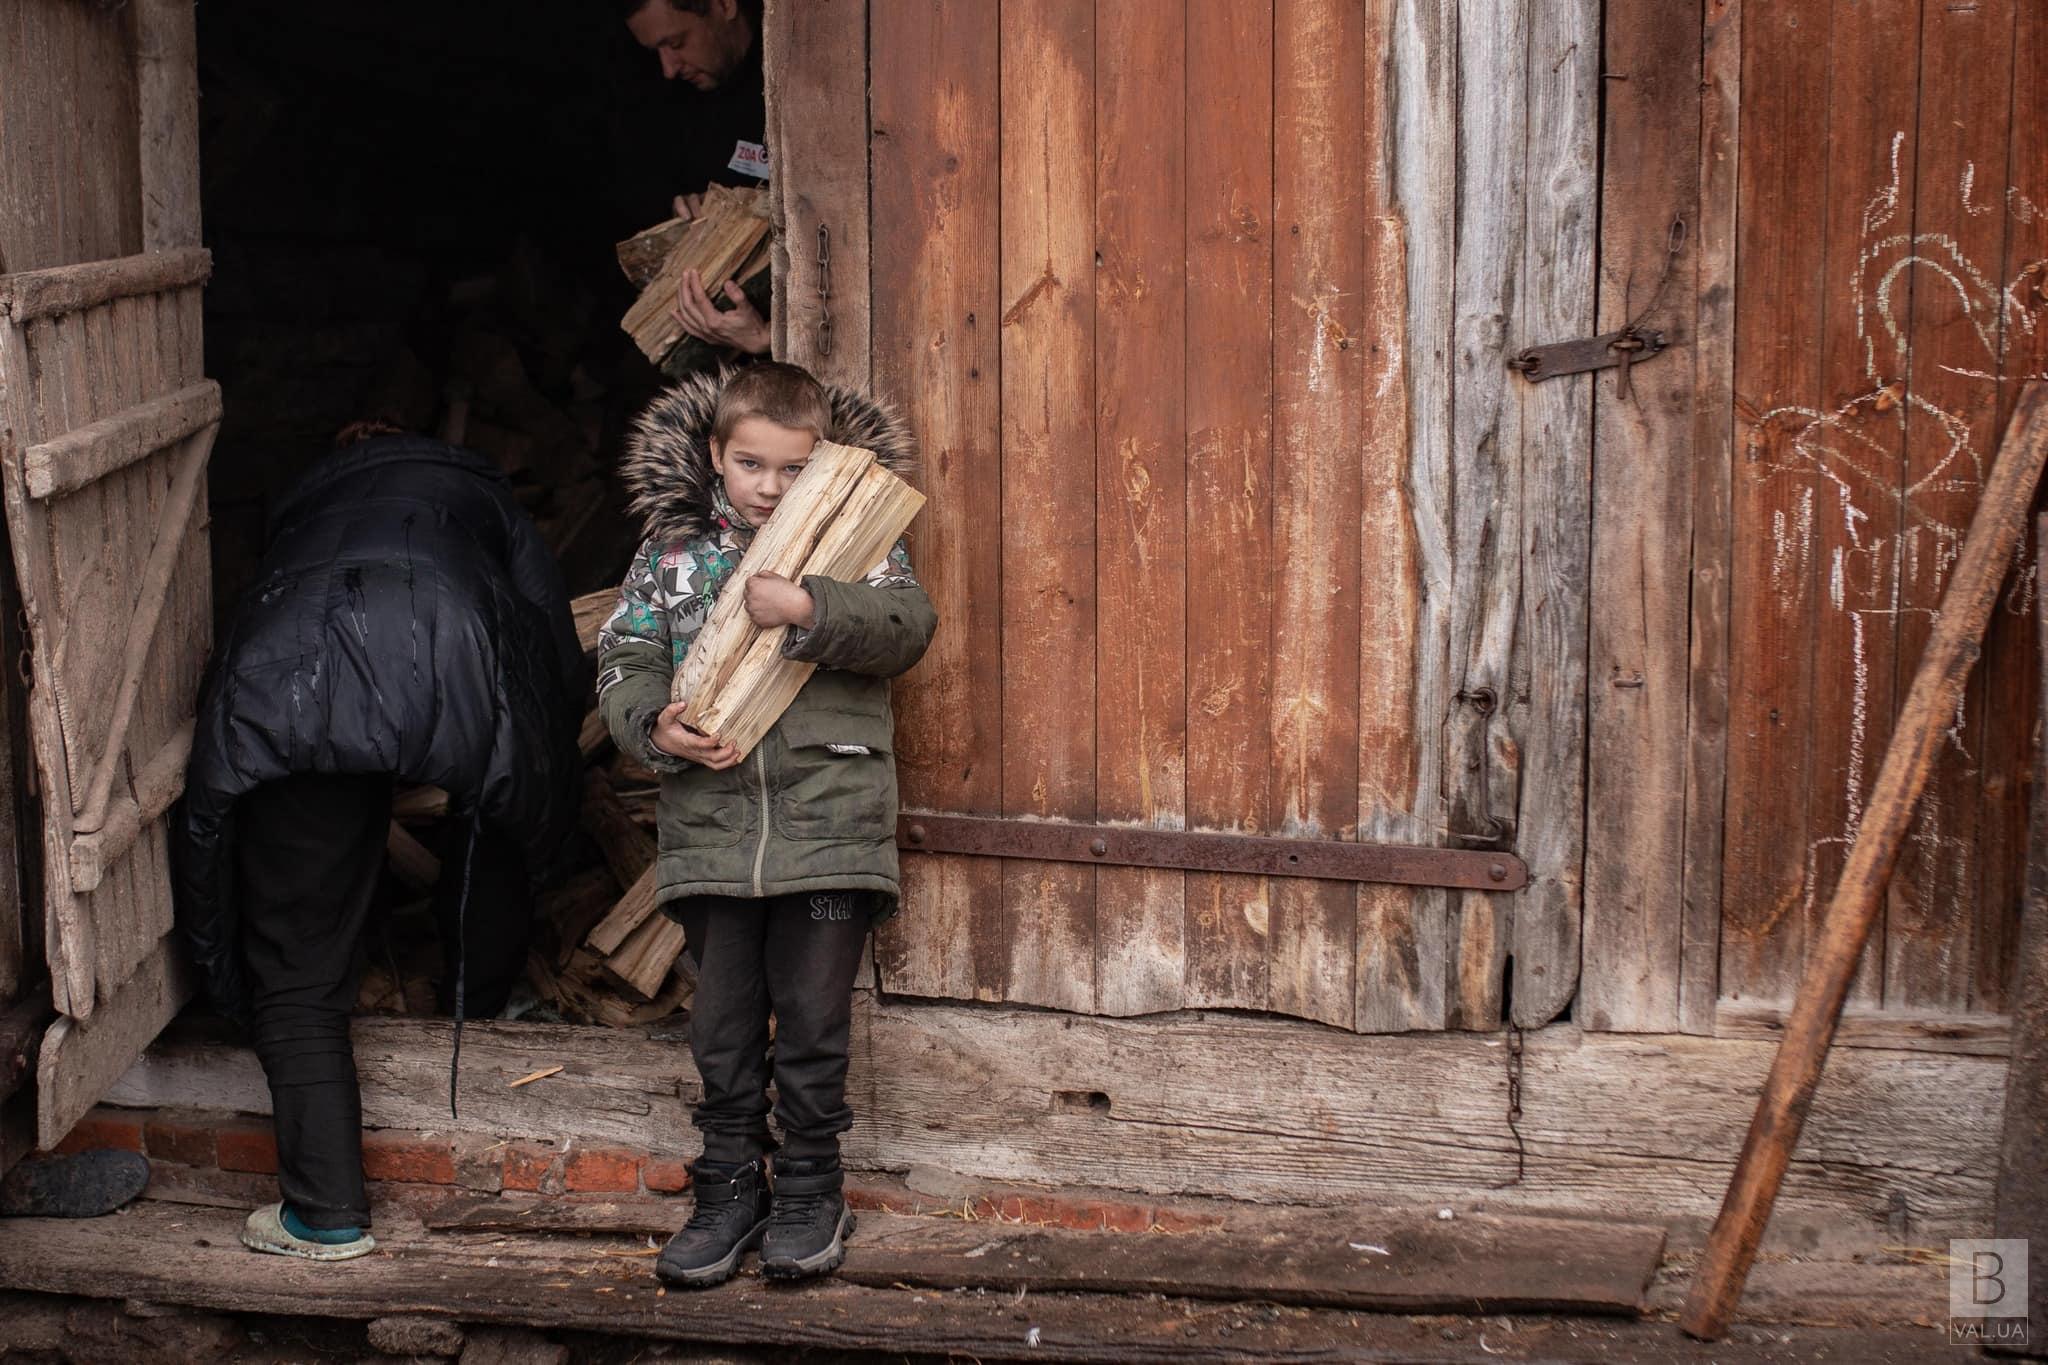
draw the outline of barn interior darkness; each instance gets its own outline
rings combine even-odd
[[[207,368],[227,397],[210,479],[216,583],[222,611],[251,578],[267,509],[351,419],[385,414],[414,429],[454,434],[501,463],[561,557],[573,592],[616,580],[632,538],[608,482],[623,422],[659,380],[617,326],[632,295],[612,256],[613,242],[666,216],[668,193],[648,167],[648,141],[664,132],[665,84],[606,3],[515,0],[480,6],[353,0],[345,4],[279,5],[256,0],[209,0],[199,6],[204,235],[216,262],[206,301]]]
[[[659,147],[683,128],[672,87],[603,0],[506,0],[487,6],[369,0],[304,5],[258,0],[202,0],[198,12],[203,230],[215,264],[205,303],[206,371],[222,385],[225,413],[209,471],[216,612],[222,623],[256,575],[268,512],[349,421],[374,416],[456,441],[496,460],[560,561],[573,595],[617,584],[639,534],[612,478],[626,423],[663,380],[618,325],[634,296],[615,259],[614,243],[668,216],[671,196]],[[582,944],[585,933],[635,879],[628,859],[652,856],[653,775],[588,738],[585,747],[609,839],[584,829],[549,870],[538,909],[528,1009],[578,1022],[646,1022],[677,1008],[681,981],[633,995]],[[363,1009],[426,1013],[441,966],[426,905],[441,815],[431,792],[400,788],[380,926],[360,999]]]

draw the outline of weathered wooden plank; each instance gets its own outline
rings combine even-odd
[[[383,1253],[352,1264],[348,1275],[285,1257],[252,1257],[238,1242],[242,1211],[146,1201],[118,1219],[21,1220],[0,1249],[0,1283],[14,1289],[252,1312],[363,1320],[402,1312],[462,1323],[520,1323],[557,1330],[728,1345],[985,1360],[1170,1362],[1174,1365],[1249,1365],[1253,1362],[1449,1359],[1440,1318],[1413,1314],[1360,1314],[1328,1309],[1261,1311],[1250,1304],[1086,1293],[1030,1295],[950,1293],[869,1287],[833,1277],[788,1287],[745,1276],[704,1294],[675,1294],[656,1284],[638,1241],[518,1235],[471,1241],[396,1223],[376,1229]],[[1543,1358],[1664,1359],[1668,1325],[1534,1316],[1506,1323],[1514,1343]],[[1784,1356],[1788,1339],[1802,1358],[1830,1365],[1907,1359],[1906,1348],[1926,1338],[1862,1331],[1839,1343],[1772,1331],[1767,1348],[1722,1345],[1712,1357],[1729,1365],[1755,1365]],[[1175,1255],[1198,1255],[1199,1246],[1185,1243]]]
[[[1272,468],[1273,130],[1271,0],[1248,4],[1195,0],[1186,9],[1186,59],[1192,72],[1240,70],[1244,79],[1187,81],[1185,117],[1187,286],[1185,303],[1186,489],[1188,558],[1186,641],[1187,815],[1190,826],[1252,833],[1267,829],[1267,778],[1271,749],[1267,713],[1273,585]],[[1191,1005],[1264,1009],[1268,1001],[1267,935],[1270,919],[1267,885],[1262,878],[1197,872],[1186,877],[1184,1002]]]
[[[219,386],[209,380],[125,409],[112,416],[28,448],[24,460],[30,497],[47,498],[78,490],[219,420],[221,409]]]
[[[1586,877],[1579,1021],[1592,1029],[1670,1032],[1678,1027],[1685,901],[1684,848],[1689,660],[1689,563],[1672,548],[1690,542],[1694,507],[1695,384],[1682,352],[1630,375],[1631,395],[1624,399],[1612,377],[1594,383],[1595,467],[1590,603]],[[1604,335],[1644,316],[1643,325],[1692,340],[1697,309],[1695,224],[1700,174],[1700,36],[1653,2],[1627,0],[1609,7],[1602,69],[1629,75],[1606,91],[1599,310],[1593,331]],[[1681,255],[1672,251],[1674,232],[1685,234]]]
[[[1501,1041],[1457,1033],[1358,1036],[1299,1021],[1214,1014],[1123,1021],[1042,1011],[876,1001],[865,989],[856,995],[848,1163],[869,1169],[950,1168],[989,1182],[1017,1181],[1282,1202],[1375,1202],[1396,1207],[1479,1198],[1491,1209],[1710,1217],[1717,1206],[1773,1048],[1768,1043],[1668,1035],[1596,1035],[1558,1024],[1527,1033],[1523,1100],[1528,1173],[1520,1184],[1495,1189],[1515,1168],[1514,1140],[1506,1128]],[[352,1024],[368,1125],[622,1145],[668,1154],[685,1141],[698,1080],[675,1045],[653,1046],[640,1031],[475,1020],[465,1030],[460,1118],[449,1119],[446,1088],[451,1026],[444,1021],[359,1018]],[[1851,1047],[1833,1055],[1779,1207],[1771,1245],[1795,1246],[1816,1221],[1883,1238],[1892,1196],[1906,1199],[1921,1237],[1979,1236],[1989,1221],[2004,1059]],[[178,1031],[157,1045],[108,1097],[112,1103],[266,1112],[270,1103],[259,1065],[247,1049]],[[565,1072],[514,1091],[505,1082],[559,1062]]]
[[[136,36],[135,59],[140,136],[139,158],[143,247],[148,250],[195,246],[201,241],[200,222],[198,59],[194,6],[181,0],[142,0],[131,10]]]
[[[1926,1012],[1900,1012],[1868,1006],[1846,1010],[1838,1025],[1833,1047],[1865,1047],[2003,1057],[2011,1052],[2010,1021],[2006,1016],[1980,1013]],[[1715,1013],[1716,1037],[1776,1041],[1782,1038],[1787,1011],[1778,1006],[1725,1001]]]
[[[160,940],[156,947],[116,990],[99,998],[90,1020],[68,1015],[55,1022],[46,1034],[37,1061],[37,1136],[40,1147],[54,1147],[73,1126],[129,1068],[193,993],[189,970],[181,954]]]
[[[1511,680],[1522,715],[1509,725],[1519,771],[1516,847],[1530,867],[1530,884],[1512,898],[1513,1021],[1526,1028],[1546,1022],[1567,1009],[1578,985],[1583,895],[1592,427],[1591,376],[1578,375],[1520,387],[1521,568],[1518,573]],[[1526,119],[1524,240],[1513,325],[1530,337],[1572,337],[1594,332],[1595,254],[1598,216],[1601,0],[1568,0],[1531,10],[1525,56]]]
[[[1811,222],[1816,185],[1824,185],[1828,150],[1786,133],[1827,126],[1826,64],[1832,7],[1818,0],[1800,0],[1750,12],[1742,25],[1739,280],[1735,311],[1734,393],[1736,418],[1730,682],[1720,985],[1722,997],[1762,1003],[1789,1001],[1815,912],[1806,898],[1806,791],[1810,785],[1815,567],[1812,554],[1818,476],[1800,460],[1783,414],[1818,408],[1819,349],[1826,295],[1824,243],[1819,233],[1785,228]]]
[[[203,283],[211,274],[211,255],[205,248],[187,247],[0,274],[0,311],[18,323],[87,310],[120,298],[179,289]]]
[[[1410,451],[1406,234],[1394,170],[1398,129],[1395,0],[1372,0],[1365,8],[1362,157],[1366,269],[1362,302],[1364,383],[1360,507],[1359,838],[1411,844],[1437,841],[1439,835],[1416,822],[1418,768],[1429,743],[1417,725],[1417,699],[1424,666],[1419,652],[1426,593],[1409,476]],[[1355,1028],[1364,1032],[1443,1027],[1449,951],[1446,893],[1361,885],[1358,892]]]
[[[1895,703],[1896,571],[1902,523],[1900,497],[1906,407],[1895,399],[1904,388],[1903,360],[1878,333],[1878,293],[1895,257],[1883,244],[1900,242],[1911,221],[1917,85],[1897,79],[1897,54],[1887,37],[1914,29],[1920,6],[1896,1],[1871,7],[1839,35],[1830,57],[1827,197],[1823,222],[1829,291],[1824,322],[1819,414],[1792,416],[1801,429],[1794,448],[1819,474],[1814,559],[1826,585],[1816,598],[1813,650],[1819,679],[1842,679],[1847,686],[1816,685],[1811,723],[1813,784],[1808,799],[1807,900],[1825,905],[1858,829],[1878,763],[1890,740]],[[1867,948],[1850,999],[1874,1005],[1882,999],[1883,958],[1880,935]]]
[[[180,795],[193,735],[193,724],[189,721],[143,765],[135,775],[132,792],[115,797],[99,830],[74,836],[69,855],[72,889],[81,894],[97,890],[111,865],[131,850],[149,826],[159,819]]]
[[[1357,451],[1362,441],[1364,290],[1363,180],[1358,153],[1364,138],[1364,92],[1357,78],[1366,63],[1363,13],[1353,4],[1281,0],[1275,5],[1274,147],[1274,196],[1272,570],[1269,828],[1284,837],[1356,837],[1358,817],[1358,708],[1361,481],[1355,459],[1332,453]],[[1288,880],[1269,887],[1268,997],[1271,1008],[1345,1027],[1355,1020],[1358,897],[1354,886]]]
[[[1517,5],[1459,11],[1455,32],[1459,89],[1494,91],[1490,99],[1460,99],[1457,108],[1454,297],[1449,363],[1452,387],[1450,461],[1453,589],[1449,613],[1450,703],[1434,722],[1445,737],[1446,830],[1455,841],[1515,843],[1520,777],[1518,743],[1529,709],[1530,678],[1517,671],[1515,648],[1521,592],[1523,423],[1520,405],[1508,385],[1519,382],[1504,365],[1510,321],[1515,315],[1527,217],[1528,13]],[[1458,928],[1452,1023],[1465,1028],[1494,1028],[1502,1023],[1510,901],[1469,892],[1452,900]]]
[[[1974,6],[1923,6],[1919,36],[1921,80],[1910,225],[1886,229],[1912,233],[1910,293],[1891,310],[1906,329],[1902,361],[1906,403],[1901,575],[1892,603],[1898,625],[1895,665],[1901,694],[1937,627],[1936,615],[1999,440],[1999,383],[1976,376],[1996,373],[2004,301],[1991,275],[2004,261],[2007,216],[1975,201],[1979,174],[1989,200],[2008,161],[2011,123],[1994,111],[2011,109],[2013,72],[1986,53],[2011,51],[2015,7],[2011,0],[1987,0]],[[1884,923],[1884,999],[1887,1007],[1968,1009],[1976,973],[1973,944],[1985,911],[1975,907],[1981,861],[1977,838],[1985,770],[1985,673],[1976,673],[1915,815],[1915,823],[1889,887]]]
[[[0,270],[21,271],[121,256],[141,249],[142,196],[138,160],[136,84],[124,19],[119,11],[54,5],[15,5],[0,17],[0,126],[7,129],[8,153],[0,159]]]
[[[2041,643],[2028,605],[2039,596],[2040,537],[2034,536],[2016,567],[2013,586],[1994,614],[1986,645],[1979,856],[1978,928],[1973,940],[1972,1010],[2004,1011],[2015,980],[2028,843],[2026,787],[2033,779],[2031,763],[2040,711]],[[1974,169],[1971,206],[2002,212],[2005,219],[2004,261],[1998,274],[2007,302],[2000,303],[2001,347],[1998,429],[2010,418],[2021,377],[2048,375],[2048,204],[2048,91],[2033,75],[2048,58],[2048,19],[2036,5],[2015,9],[2009,154],[2003,183],[1988,167]]]
[[[1433,1210],[1275,1209],[1263,1214],[1256,1229],[1223,1228],[1192,1237],[1069,1229],[864,1211],[839,1278],[859,1285],[984,1290],[1012,1295],[1070,1292],[1163,1294],[1186,1298],[1418,1312],[1564,1311],[1636,1316],[1661,1257],[1666,1234],[1661,1227],[1479,1213],[1444,1221]],[[464,1233],[666,1235],[681,1222],[683,1203],[675,1199],[579,1200],[463,1195],[430,1212],[423,1221],[431,1230]]]
[[[1683,902],[1678,990],[1678,1027],[1690,1033],[1710,1033],[1719,984],[1727,741],[1733,460],[1735,245],[1739,180],[1738,98],[1741,57],[1740,0],[1707,0],[1703,13],[1698,220],[1690,237],[1696,243],[1698,306],[1693,360],[1694,400],[1690,658],[1687,701]]]
[[[1098,817],[1183,829],[1186,819],[1186,586],[1185,217],[1185,13],[1181,0],[1115,0],[1098,5],[1096,71],[1097,320],[1096,333],[1096,802]],[[1098,874],[1095,957],[1096,1009],[1121,1016],[1177,1007],[1185,974],[1185,875],[1177,871],[1104,868]]]
[[[775,328],[782,340],[775,354],[805,366],[824,380],[865,389],[871,381],[869,244],[868,11],[866,0],[790,1],[773,5],[764,24],[771,113],[774,125],[772,194],[781,198]]]
[[[878,0],[870,6],[874,370],[879,390],[898,399],[922,444],[921,486],[932,500],[913,547],[920,572],[942,625],[923,661],[897,688],[898,758],[905,807],[994,814],[1002,809],[1001,605],[999,323],[1001,318],[998,132],[998,12],[988,5],[955,12],[924,0]],[[1007,965],[1002,918],[1002,870],[997,860],[904,858],[904,912],[886,926],[878,946],[888,988],[923,995],[1000,998]]]
[[[1095,351],[1095,199],[1092,178],[1073,173],[1095,157],[1095,29],[1092,7],[1083,0],[1003,8],[1001,37],[1002,180],[1002,565],[1003,813],[1086,821],[1095,818],[1096,686],[1092,668],[1073,666],[1095,654]],[[1015,859],[1003,867],[1003,923],[1007,955],[1006,1000],[1088,1012],[1096,1003],[1096,871],[1092,868]]]

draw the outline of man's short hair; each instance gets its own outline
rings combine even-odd
[[[787,362],[763,361],[739,371],[721,391],[714,412],[711,436],[722,447],[742,420],[759,417],[788,428],[808,430],[818,439],[825,439],[830,420],[830,404],[822,384],[804,368]]]
[[[701,15],[708,14],[711,0],[612,0],[613,7],[622,20],[629,20],[649,4],[665,4],[677,11]]]

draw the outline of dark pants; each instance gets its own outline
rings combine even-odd
[[[845,1096],[853,984],[870,924],[874,896],[866,892],[795,893],[758,900],[717,897],[690,898],[666,907],[685,926],[687,947],[698,977],[690,1018],[690,1048],[703,1082],[703,1098],[691,1117],[703,1135],[706,1160],[742,1164],[776,1148],[767,1125],[771,1076],[776,1090],[775,1114],[787,1156],[806,1159],[837,1155],[839,1134],[851,1127],[852,1113]]]
[[[384,857],[393,786],[389,776],[302,774],[258,787],[238,806],[235,845],[242,948],[252,990],[254,1044],[272,1092],[282,1194],[306,1225],[316,1229],[368,1226],[370,1213],[362,1175],[360,1099],[348,1027],[364,964],[363,942]],[[467,822],[453,820],[435,905],[447,966],[441,992],[451,1001],[464,854],[470,861],[466,1014],[484,1018],[500,1012],[523,967],[531,909],[523,851],[517,842],[484,832],[470,851]]]

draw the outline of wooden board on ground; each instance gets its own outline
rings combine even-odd
[[[986,1221],[862,1211],[841,1277],[858,1284],[1020,1292],[1146,1293],[1206,1299],[1413,1312],[1553,1311],[1638,1316],[1665,1245],[1662,1227],[1481,1214],[1443,1221],[1433,1210],[1275,1209],[1262,1216],[1259,1230],[1206,1230],[1192,1233],[1087,1231]],[[681,1225],[685,1200],[521,1201],[467,1195],[426,1216],[429,1229],[470,1232],[666,1234]]]
[[[1502,1360],[1598,1359],[1640,1365],[1686,1362],[1755,1365],[1794,1358],[1817,1365],[1899,1365],[1929,1359],[1937,1339],[1924,1330],[1738,1329],[1731,1340],[1710,1347],[1678,1339],[1668,1324],[1573,1316],[1450,1318],[1110,1294],[1002,1294],[868,1287],[839,1278],[771,1288],[750,1272],[712,1291],[664,1293],[653,1280],[644,1242],[622,1239],[510,1236],[463,1238],[427,1233],[401,1214],[378,1222],[379,1252],[344,1268],[251,1254],[237,1242],[243,1211],[146,1202],[114,1217],[78,1220],[11,1220],[0,1246],[0,1288],[253,1312],[365,1320],[403,1312],[468,1324],[510,1324],[706,1343],[900,1353],[985,1360],[1217,1363],[1221,1362],[1472,1361],[1480,1335]]]

